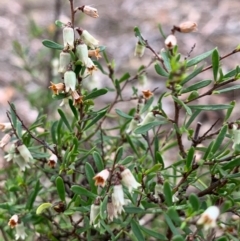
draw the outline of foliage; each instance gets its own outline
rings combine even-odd
[[[238,119],[228,123],[236,102],[204,105],[197,101],[207,96],[217,95],[240,88],[240,85],[229,85],[239,80],[239,66],[224,74],[221,64],[222,60],[240,51],[238,47],[221,58],[217,47],[192,58],[193,47],[186,58],[179,53],[175,38],[176,32],[191,34],[196,24],[189,22],[173,27],[172,34],[165,39],[165,49],[158,54],[142,36],[140,28],[135,27],[134,31],[137,41],[135,54],[141,57],[146,49],[151,51],[154,57],[147,66],[140,66],[135,76],[125,72],[118,78],[115,73],[115,65],[109,59],[105,46],[98,46],[98,41],[81,28],[76,27],[73,41],[71,36],[74,24],[74,16],[80,11],[94,18],[98,16],[96,9],[86,6],[74,8],[73,1],[70,0],[72,22],[66,23],[56,21],[56,25],[68,34],[64,38],[64,43],[56,43],[51,40],[43,40],[43,45],[67,56],[67,64],[60,65],[60,76],[64,79],[64,83],[52,83],[53,101],[63,100],[66,106],[57,108],[58,116],[52,121],[47,118],[44,112],[39,114],[35,122],[26,127],[13,103],[7,114],[10,126],[3,122],[0,126],[6,134],[0,143],[6,154],[5,158],[13,163],[0,173],[7,179],[2,187],[0,210],[0,225],[4,240],[13,239],[18,227],[23,223],[27,236],[25,240],[155,240],[200,240],[238,240],[239,232],[239,200],[240,128]],[[165,82],[167,91],[158,93],[158,89],[142,91],[134,86],[134,80],[145,80],[147,70],[153,65],[156,72]],[[112,87],[88,89],[83,86],[83,80],[95,73],[96,69],[112,81]],[[201,114],[209,111],[224,111],[224,120],[213,122],[207,131],[200,135],[201,123],[197,122]],[[110,95],[110,91],[115,93],[115,99],[107,105],[101,104],[101,97]],[[207,207],[217,206],[221,213],[214,218]],[[172,103],[173,109],[170,114],[163,104],[166,99]],[[132,86],[132,96],[126,100],[123,93]],[[202,79],[201,74],[209,70],[213,70],[208,79]],[[129,103],[128,109],[115,106],[118,102]],[[14,225],[15,217],[6,225],[9,219],[16,214],[19,220]],[[98,60],[102,54],[105,61],[104,65]],[[202,212],[209,219],[199,219]],[[210,60],[211,64],[206,66],[206,59]],[[164,35],[160,25],[160,32]]]

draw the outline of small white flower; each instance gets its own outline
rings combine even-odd
[[[108,202],[107,205],[107,215],[109,220],[112,221],[113,221],[114,218],[118,218],[118,214],[116,209],[113,203],[114,202]]]
[[[107,178],[108,179],[110,172],[106,169],[103,170],[93,177],[93,178],[95,181],[95,185],[98,186],[104,187],[106,183]]]
[[[78,60],[80,60],[84,66],[87,66],[88,62],[88,48],[86,44],[78,44],[76,48],[76,54],[78,58]]]
[[[90,225],[93,225],[95,227],[100,227],[100,223],[98,221],[96,224],[96,219],[100,211],[100,206],[98,205],[92,204],[90,210]]]
[[[99,45],[99,41],[92,36],[87,30],[83,30],[81,36],[81,37],[85,44],[91,48],[92,49],[93,49]]]
[[[63,30],[63,38],[64,46],[65,48],[69,48],[70,50],[74,49],[74,32],[73,28],[67,26],[67,28],[66,26]]]
[[[149,112],[148,112],[146,116],[144,118],[138,125],[138,126],[142,126],[149,123],[153,122],[156,118],[154,115],[155,114],[151,111]]]
[[[195,22],[189,21],[187,21],[182,23],[177,27],[174,29],[181,31],[179,32],[185,33],[196,32],[197,30],[197,24]]]
[[[52,153],[53,154],[49,157],[48,164],[51,168],[55,168],[55,167],[57,163],[58,159],[56,155]]]
[[[134,56],[141,57],[142,57],[144,53],[146,48],[145,45],[141,44],[141,42],[137,42],[135,47]]]
[[[12,129],[11,123],[9,122],[7,123],[0,123],[0,130],[2,131],[6,131]]]
[[[134,118],[130,121],[128,129],[126,131],[127,134],[129,134],[135,130],[138,126],[139,122],[137,119]]]
[[[137,189],[140,185],[141,187],[141,184],[137,182],[135,178],[129,169],[125,169],[121,172],[122,182],[129,190],[129,192],[132,192],[132,189]]]
[[[71,70],[70,71],[66,71],[64,74],[64,75],[65,91],[68,92],[69,92],[69,90],[75,91],[74,90],[76,89],[76,85],[77,81],[75,72]]]
[[[71,56],[69,52],[62,52],[60,53],[59,62],[59,68],[58,72],[60,73],[64,73],[66,72],[68,67],[71,62]]]
[[[25,239],[27,235],[25,232],[25,228],[23,224],[24,223],[21,223],[16,226],[16,231],[15,238],[16,240],[20,239],[25,240]]]
[[[209,230],[207,229],[213,228],[217,226],[216,221],[219,215],[220,215],[220,211],[218,207],[216,206],[211,206],[206,209],[197,222],[198,225],[202,225],[204,226],[204,230]]]
[[[113,189],[112,198],[112,202],[114,206],[115,210],[116,208],[116,213],[121,214],[123,211],[124,213],[123,205],[125,204],[123,188],[121,184],[117,185],[114,185]]]
[[[29,163],[32,159],[33,161],[33,158],[30,152],[27,147],[23,144],[18,146],[17,147],[17,151],[18,149],[19,153],[26,163]]]
[[[18,224],[19,219],[17,214],[15,214],[9,219],[8,226],[10,226],[11,228],[15,228]]]

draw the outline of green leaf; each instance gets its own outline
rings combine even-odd
[[[100,112],[98,112],[97,116],[89,123],[88,123],[84,129],[85,132],[87,129],[88,129],[97,122],[104,116],[105,116],[106,112],[107,114],[107,109],[104,110]]]
[[[157,162],[161,164],[162,168],[163,169],[164,169],[164,165],[165,167],[163,159],[160,152],[158,150],[155,155],[155,158]]]
[[[185,241],[185,239],[180,235],[175,235],[172,239],[172,241]]]
[[[231,100],[230,106],[232,106],[228,109],[226,114],[224,118],[224,122],[226,122],[229,118],[230,117],[235,106],[236,102],[234,99],[232,102]]]
[[[62,50],[64,47],[61,45],[50,40],[43,40],[42,43],[45,47],[53,49]]]
[[[219,239],[218,237],[216,241],[229,241],[229,239],[225,237],[220,237]]]
[[[234,159],[226,164],[225,163],[222,167],[223,170],[228,170],[228,169],[232,170],[234,167],[239,166],[240,166],[240,157],[238,157]]]
[[[64,113],[61,109],[58,109],[58,112],[61,117],[61,119],[69,130],[71,133],[72,131],[72,129]]]
[[[185,84],[199,74],[202,70],[204,66],[202,65],[201,67],[197,68],[185,78],[182,80],[180,84],[183,85]]]
[[[164,64],[168,71],[170,72],[172,70],[170,62],[170,59],[167,51],[163,50],[161,52],[161,57],[163,58]]]
[[[52,205],[51,203],[43,203],[37,208],[36,213],[38,215],[39,215],[44,211],[49,208],[53,206]]]
[[[195,151],[194,147],[191,147],[188,152],[186,160],[186,170],[189,171],[192,169],[192,165],[194,158],[194,151]]]
[[[152,104],[154,100],[154,98],[152,97],[149,99],[148,99],[143,108],[144,109],[142,109],[140,114],[142,114],[149,109],[149,108]]]
[[[174,225],[172,221],[169,216],[165,213],[164,212],[164,217],[167,224],[170,229],[174,235],[178,235],[179,232],[178,231]]]
[[[167,211],[167,214],[171,220],[175,223],[176,226],[180,226],[182,222],[177,211],[176,212],[176,208],[173,206],[171,207],[169,207]]]
[[[198,91],[194,91],[196,90],[192,91],[188,97],[187,96],[186,102],[189,102],[198,98],[199,96],[199,95]]]
[[[185,126],[186,128],[190,128],[189,127],[198,115],[200,114],[201,110],[197,110],[195,111],[194,111],[192,115],[187,122]]]
[[[33,206],[33,204],[36,198],[38,193],[41,189],[39,180],[38,179],[35,185],[34,189],[31,193],[29,198],[28,199],[26,206],[26,209],[31,210]]]
[[[220,147],[226,135],[228,127],[226,126],[228,125],[224,125],[221,130],[217,137],[217,138],[214,143],[211,150],[212,156],[210,154],[210,157],[208,158],[210,158],[214,157],[217,151]]]
[[[121,145],[117,150],[115,159],[115,163],[117,163],[121,160],[123,153],[123,148]]]
[[[189,105],[187,106],[195,110],[200,110],[213,111],[215,110],[228,109],[232,107],[230,105],[220,104],[218,105]]]
[[[73,114],[76,119],[77,121],[78,119],[78,112],[76,108],[73,104],[73,100],[71,99],[69,99],[69,105]]]
[[[192,111],[191,110],[184,102],[172,95],[173,100],[178,104],[184,108],[186,110],[187,114],[191,116],[192,115]]]
[[[236,85],[223,89],[213,91],[213,94],[219,94],[231,91],[240,89],[240,85]]]
[[[80,195],[86,196],[92,199],[96,199],[97,195],[87,190],[83,187],[77,185],[73,185],[71,188],[72,191],[77,194]]]
[[[96,166],[98,171],[99,172],[103,170],[104,168],[104,166],[102,158],[100,154],[96,151],[94,151],[92,155]]]
[[[56,20],[55,23],[56,26],[61,28],[65,26],[65,24],[59,20]]]
[[[100,215],[101,219],[104,219],[102,220],[106,219],[107,215],[106,209],[107,211],[107,205],[109,196],[107,195],[106,194],[103,200],[103,202],[101,202],[100,207]]]
[[[183,89],[182,89],[180,93],[183,94],[181,93],[186,93],[191,91],[200,89],[205,87],[209,85],[209,83],[210,85],[212,81],[210,80],[204,80],[199,82],[198,82],[190,86]]]
[[[90,185],[91,189],[92,192],[97,193],[97,186],[96,188],[95,183],[93,179],[93,178],[95,175],[95,173],[90,163],[86,162],[85,165],[85,173],[88,181]]]
[[[220,60],[218,51],[219,50],[215,49],[212,54],[212,67],[214,79],[215,83],[217,81],[219,68],[219,60]]]
[[[106,88],[102,88],[104,89],[100,89],[92,91],[89,95],[85,96],[84,97],[84,101],[89,99],[93,99],[106,94],[108,91]]]
[[[189,201],[194,211],[199,211],[200,206],[200,202],[198,197],[195,193],[191,193],[189,197]]]
[[[139,42],[143,45],[145,45],[145,42],[143,38],[142,37],[140,30],[136,25],[134,28],[135,36],[138,37]]]
[[[154,172],[155,173],[163,166],[159,163],[157,164],[156,164],[152,167],[151,168],[146,170],[145,173],[147,175]]]
[[[139,241],[145,241],[145,240],[140,228],[141,228],[137,222],[133,219],[132,218],[131,225],[131,230],[137,239]]]
[[[131,76],[129,73],[125,73],[119,80],[119,83],[121,83],[129,79]]]
[[[208,57],[213,53],[214,50],[215,49],[211,50],[195,57],[187,61],[187,67],[189,67],[197,64]]]
[[[169,78],[167,77],[169,77],[169,73],[168,73],[157,63],[154,65],[155,69],[155,70],[157,73],[158,74],[161,76]]]
[[[63,179],[59,176],[58,176],[55,181],[57,189],[58,194],[61,200],[64,201],[65,201],[65,187]]]
[[[160,125],[165,124],[168,122],[166,121],[154,121],[150,123],[148,123],[135,129],[134,132],[136,134],[144,134],[155,127]]]
[[[143,214],[147,212],[143,209],[139,207],[136,207],[124,206],[124,209],[126,213],[133,214]]]
[[[115,109],[116,113],[120,116],[127,119],[131,119],[134,117],[132,116],[131,116],[125,113],[118,109]]]
[[[147,229],[146,227],[142,226],[140,226],[141,230],[145,233],[151,237],[153,237],[158,240],[165,241],[169,240],[167,238],[167,237],[162,234],[161,234],[158,232],[156,232],[151,229]]]
[[[16,110],[15,105],[12,103],[10,103],[10,107],[11,107],[10,111],[12,123],[15,128],[17,127],[17,119],[16,115],[14,111]]]
[[[163,191],[165,199],[165,201],[167,205],[167,206],[171,206],[173,205],[172,198],[172,194],[173,196],[172,192],[171,187],[168,181],[165,181],[163,187]]]

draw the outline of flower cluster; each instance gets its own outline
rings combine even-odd
[[[97,68],[92,59],[93,56],[98,60],[101,56],[100,54],[99,41],[92,36],[87,30],[77,27],[73,29],[72,23],[68,22],[63,29],[63,45],[64,47],[59,57],[59,72],[63,78],[63,82],[57,83],[51,83],[50,89],[52,90],[54,95],[58,95],[62,93],[66,93],[66,97],[72,96],[73,101],[74,105],[78,105],[83,103],[83,99],[77,86],[80,82],[83,76],[86,76],[85,71],[87,71],[87,75],[92,75]],[[87,15],[91,17],[96,18],[100,15],[98,15],[97,9],[89,6],[78,7],[76,10],[80,10]],[[81,71],[76,71],[76,66],[81,65]],[[75,32],[78,33],[78,38],[75,33]]]
[[[127,189],[128,187],[129,192],[132,193],[133,189],[137,189],[141,184],[137,182],[131,171],[123,166],[117,166],[121,173],[117,172],[113,173],[113,171],[110,172],[109,169],[105,169],[100,172],[93,178],[95,181],[95,185],[98,186],[105,187],[106,183],[110,176],[111,176],[111,181],[112,187],[113,185],[111,197],[110,195],[109,198],[107,205],[107,209],[108,219],[112,222],[114,218],[118,218],[124,211],[124,210],[123,206],[127,204],[128,202],[124,197],[123,184]],[[99,203],[97,206],[96,203],[98,203],[99,199],[96,199],[95,203],[91,205],[90,216],[90,224],[94,225],[97,224],[93,221],[97,218],[99,211]]]

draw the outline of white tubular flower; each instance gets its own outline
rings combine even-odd
[[[81,30],[80,32],[82,33],[80,34],[82,39],[86,45],[90,47],[92,49],[93,49],[99,45],[99,41],[92,36],[87,30]]]
[[[108,179],[110,172],[106,169],[103,170],[93,177],[93,180],[95,180],[95,185],[98,186],[104,187],[106,184],[106,180]]]
[[[88,61],[86,66],[88,71],[91,76],[94,70],[95,72],[97,69],[97,68],[94,64],[91,58],[88,58]]]
[[[134,56],[141,57],[143,56],[146,48],[145,45],[141,44],[142,43],[138,41],[136,44],[134,54]]]
[[[141,123],[138,124],[138,126],[142,126],[149,123],[153,122],[156,118],[154,115],[154,114],[152,111],[148,113],[144,118]]]
[[[64,28],[63,31],[63,36],[64,48],[66,48],[70,50],[74,49],[74,32],[73,28],[72,28],[68,26]]]
[[[168,36],[165,40],[165,45],[168,49],[172,49],[173,47],[177,45],[177,40],[175,36],[171,34],[171,35]]]
[[[124,213],[123,205],[125,204],[123,188],[121,184],[117,185],[114,185],[113,189],[112,198],[112,202],[114,206],[115,210],[116,208],[116,213],[121,214],[123,211]]]
[[[98,205],[93,204],[91,205],[90,214],[90,225],[93,225],[95,227],[99,227],[100,225],[100,224],[98,221],[96,224],[96,219],[100,211],[100,206]]]
[[[126,131],[127,134],[130,134],[132,132],[138,127],[139,121],[134,118],[130,121],[130,123],[128,129]]]
[[[62,52],[60,53],[59,62],[59,73],[64,73],[66,72],[68,67],[71,62],[71,56],[69,52]]]
[[[146,85],[148,81],[147,80],[147,75],[144,73],[140,75],[138,75],[138,80],[140,85],[142,86]]]
[[[216,221],[219,215],[220,215],[220,211],[218,207],[216,206],[211,206],[206,209],[197,222],[198,225],[203,225],[204,229],[205,230],[209,230],[207,229],[213,228],[217,226]]]
[[[15,154],[13,157],[13,161],[18,165],[21,170],[21,171],[25,171],[26,169],[30,169],[30,167],[29,162],[26,162],[24,158],[22,156],[18,155]]]
[[[83,8],[83,12],[87,15],[94,18],[98,18],[99,17],[97,9],[89,6],[84,6]]]
[[[9,122],[7,123],[0,123],[0,130],[2,131],[6,131],[12,129],[11,123]]]
[[[78,58],[78,60],[80,60],[85,67],[88,63],[88,48],[86,44],[78,44],[76,48],[76,54]]]
[[[66,71],[64,74],[64,75],[65,91],[68,92],[69,92],[69,90],[75,91],[76,87],[77,79],[76,80],[76,75],[74,71],[70,70],[71,71]]]
[[[17,214],[15,214],[9,219],[8,226],[11,226],[9,227],[14,228],[18,225],[19,219],[19,218]]]
[[[30,152],[27,147],[23,144],[19,146],[17,146],[17,150],[18,150],[20,155],[26,163],[29,163],[32,159],[33,161],[33,158]]]
[[[25,240],[25,239],[27,235],[25,232],[25,228],[23,224],[24,223],[21,223],[16,226],[16,230],[15,239],[18,240],[20,239]]]
[[[48,161],[48,165],[52,168],[55,168],[57,163],[58,159],[56,155],[52,153],[52,154],[49,159]]]
[[[123,169],[125,170],[121,171],[122,183],[128,188],[130,193],[131,193],[133,189],[137,189],[137,188],[142,185],[141,184],[137,182],[135,178],[129,169]]]
[[[10,141],[11,139],[11,135],[7,134],[3,135],[5,136],[0,140],[0,148],[2,148],[7,145]]]
[[[107,205],[107,211],[108,219],[111,221],[113,221],[114,218],[118,218],[118,214],[116,209],[113,203],[112,202],[108,202]]]

